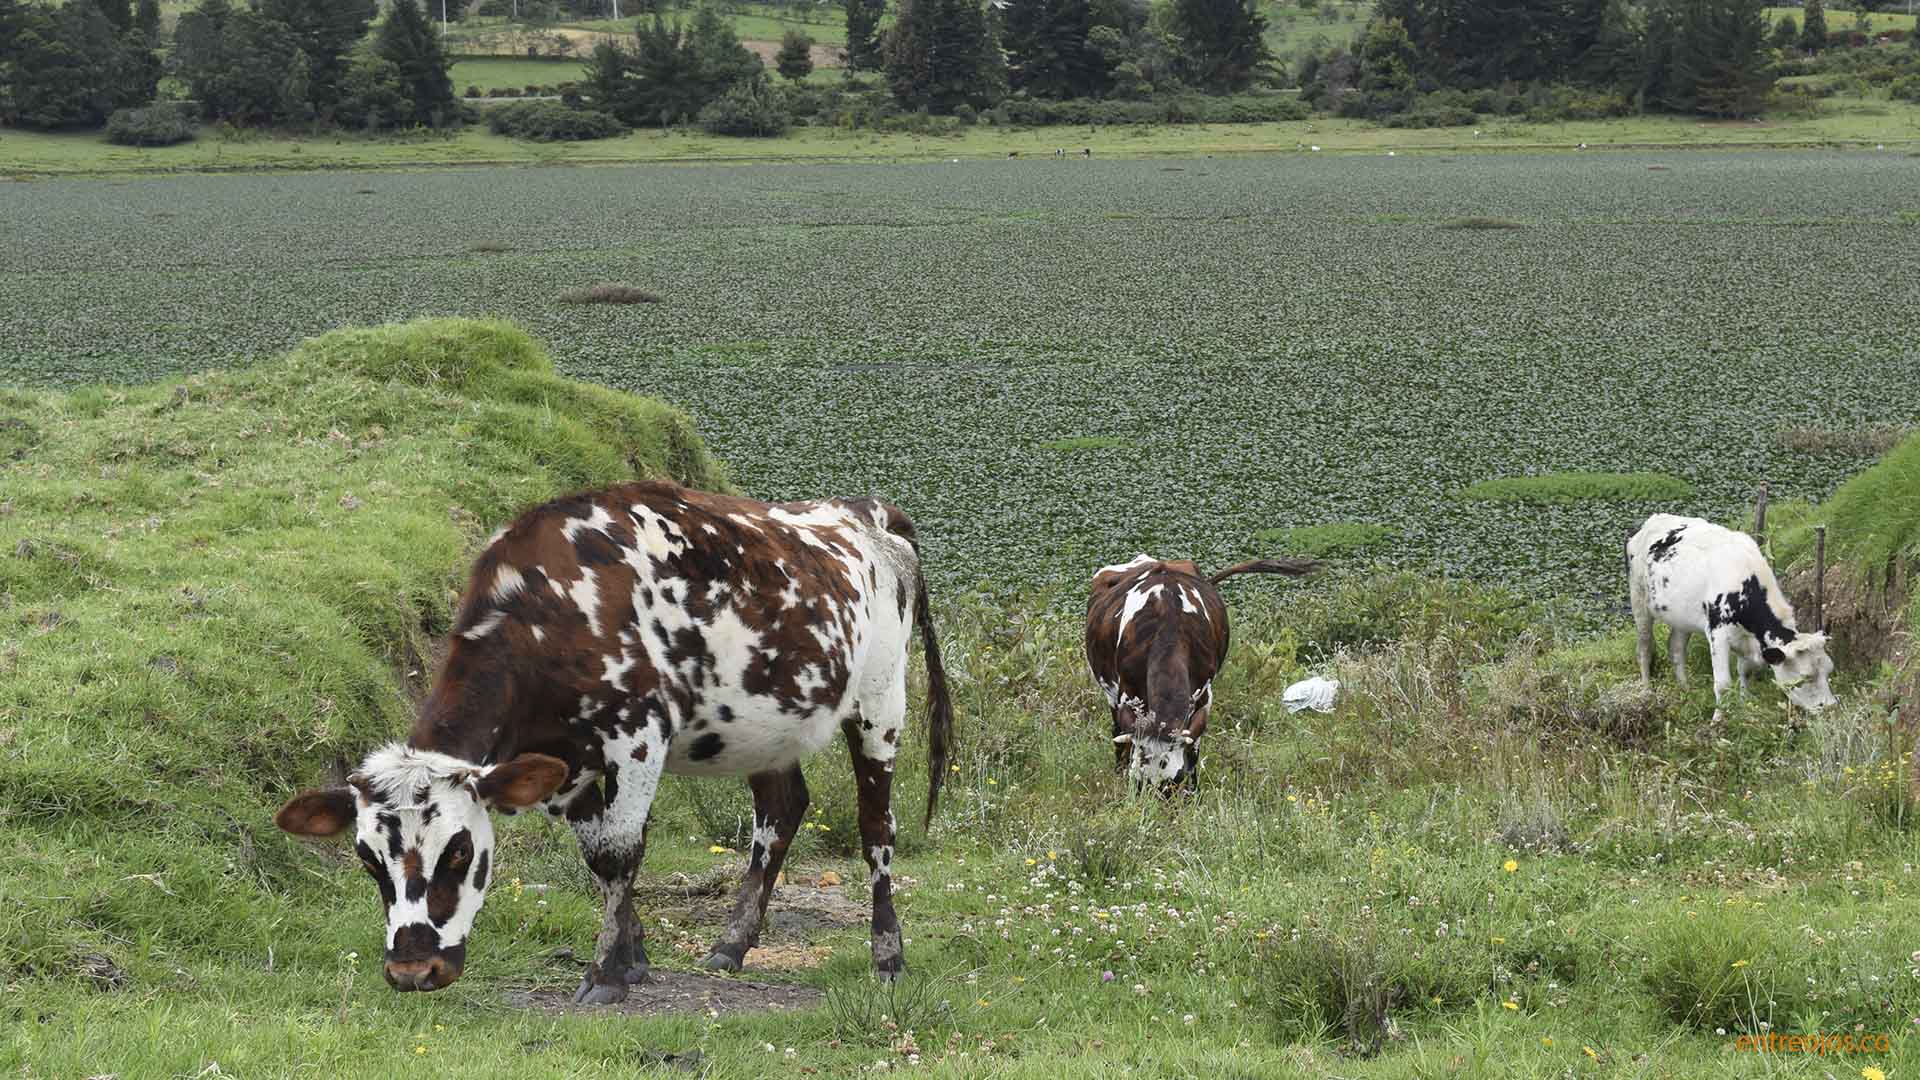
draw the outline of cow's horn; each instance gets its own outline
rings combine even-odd
[[[1133,735],[1124,733],[1113,737],[1113,743],[1122,745],[1131,743],[1133,739]]]

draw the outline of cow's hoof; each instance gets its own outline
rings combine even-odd
[[[628,989],[625,982],[614,984],[594,982],[590,977],[583,981],[574,998],[574,1004],[597,1005],[613,1004],[624,1000],[628,995]]]
[[[650,967],[646,965],[636,965],[627,969],[624,976],[624,980],[627,986],[644,985],[655,981],[650,972]]]
[[[709,970],[729,972],[739,972],[743,965],[743,957],[736,957],[716,948],[701,962],[704,968]]]
[[[874,975],[877,981],[890,984],[898,981],[905,973],[905,967],[902,965],[891,969],[884,969],[876,968]]]

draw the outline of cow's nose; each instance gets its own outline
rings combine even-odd
[[[461,973],[440,956],[434,956],[424,960],[402,961],[387,961],[384,970],[386,979],[393,988],[400,991],[431,991],[443,988],[458,979]]]

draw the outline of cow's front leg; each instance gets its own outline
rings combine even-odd
[[[870,872],[872,899],[871,945],[875,974],[884,981],[894,981],[905,969],[902,937],[893,903],[891,870],[896,829],[891,809],[891,776],[898,736],[904,718],[903,709],[884,724],[877,721],[866,731],[858,715],[845,726],[858,793],[858,813],[863,849]]]
[[[604,746],[606,765],[602,791],[587,790],[568,812],[587,864],[602,893],[603,921],[596,945],[595,957],[575,996],[576,1003],[605,1004],[625,999],[629,987],[649,979],[649,963],[644,949],[642,928],[633,908],[632,886],[643,857],[648,815],[666,757],[667,742],[655,723],[647,723],[637,732],[608,739]]]
[[[1723,718],[1719,706],[1727,690],[1732,683],[1731,662],[1732,655],[1731,640],[1732,631],[1725,626],[1708,633],[1713,680],[1713,690],[1716,707],[1713,719],[1718,724]]]
[[[753,774],[747,779],[755,799],[754,822],[748,868],[726,928],[703,964],[709,969],[740,971],[747,952],[758,943],[759,930],[784,859],[810,802],[801,768],[797,764],[786,769]]]

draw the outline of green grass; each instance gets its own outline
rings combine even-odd
[[[1915,22],[1915,16],[1906,12],[1903,6],[1896,10],[1881,11],[1868,13],[1872,28],[1876,32],[1897,28],[1913,29]],[[1853,29],[1856,19],[1855,10],[1827,7],[1826,18],[1829,31],[1849,31]],[[1764,8],[1764,15],[1769,31],[1784,16],[1791,16],[1799,26],[1804,20],[1804,9],[1799,6],[1785,7],[1776,6]]]
[[[404,727],[403,686],[425,635],[445,630],[447,593],[477,538],[522,504],[613,470],[588,443],[713,486],[726,481],[703,457],[681,468],[634,436],[644,423],[684,434],[684,420],[664,406],[565,384],[525,338],[500,325],[436,324],[333,334],[259,367],[145,388],[4,396],[8,510],[0,519],[5,578],[0,597],[0,976],[8,991],[0,1068],[30,1076],[304,1075],[627,1076],[665,1054],[701,1053],[704,1076],[847,1075],[917,1053],[926,1075],[1089,1078],[1115,1075],[1293,1077],[1850,1075],[1920,1069],[1909,925],[1920,842],[1878,810],[1905,779],[1863,672],[1844,672],[1844,706],[1789,734],[1769,686],[1708,727],[1706,696],[1637,690],[1629,633],[1559,648],[1534,605],[1508,593],[1403,576],[1346,578],[1328,593],[1236,597],[1233,656],[1218,681],[1198,796],[1172,804],[1130,798],[1112,771],[1102,706],[1083,671],[1078,617],[943,597],[938,611],[959,719],[955,767],[934,832],[902,835],[900,908],[919,997],[886,997],[869,982],[863,926],[820,929],[825,965],[784,975],[831,991],[830,1007],[796,1013],[655,1019],[531,1014],[505,1005],[506,990],[570,988],[578,971],[550,954],[587,948],[599,920],[565,826],[523,817],[501,822],[500,880],[553,884],[540,894],[503,883],[481,913],[463,981],[436,995],[394,995],[377,976],[379,913],[373,891],[337,844],[296,844],[267,823],[278,797]],[[644,874],[649,885],[723,866],[745,796],[735,785],[673,778],[663,787]],[[793,855],[798,865],[851,870],[854,801],[845,757],[833,749],[808,764],[816,810]],[[1734,1057],[1730,1040],[1765,1023],[1774,1032],[1889,1032],[1891,1052],[1853,1058]],[[641,902],[656,964],[688,970],[711,929],[655,895]],[[1292,715],[1278,704],[1282,687],[1312,671],[1340,678],[1336,713]],[[924,778],[917,712],[898,779],[910,821]],[[894,1029],[856,1020],[886,1010]]]
[[[483,92],[498,88],[524,89],[529,86],[554,86],[561,83],[578,81],[582,76],[583,64],[574,60],[543,60],[485,57],[462,57],[455,60],[449,72],[456,94],[464,94],[468,87],[476,87]]]
[[[1500,477],[1472,484],[1458,492],[1460,498],[1483,502],[1549,504],[1588,501],[1669,502],[1686,498],[1693,493],[1693,486],[1685,481],[1668,475],[1648,472],[1623,473],[1568,472],[1529,476]]]
[[[1326,524],[1262,530],[1255,534],[1255,539],[1264,547],[1278,553],[1326,558],[1351,556],[1376,548],[1392,539],[1397,533],[1391,526],[1362,522],[1331,522]]]
[[[1075,129],[1003,129],[975,126],[948,137],[804,127],[774,139],[736,139],[688,132],[648,130],[590,143],[546,145],[499,137],[477,127],[442,136],[398,138],[252,136],[230,141],[207,136],[176,146],[144,149],[113,146],[97,133],[0,132],[0,174],[104,175],[205,170],[391,168],[492,164],[591,164],[662,162],[914,161],[1003,158],[1011,151],[1049,156],[1056,147],[1089,142]],[[1581,142],[1598,149],[1885,145],[1892,149],[1920,149],[1920,106],[1896,102],[1855,103],[1825,101],[1816,115],[1724,124],[1671,116],[1539,124],[1489,119],[1478,139],[1467,129],[1397,130],[1352,120],[1332,119],[1266,124],[1119,127],[1105,129],[1090,142],[1102,158],[1294,153],[1309,139],[1329,153],[1571,150]]]

